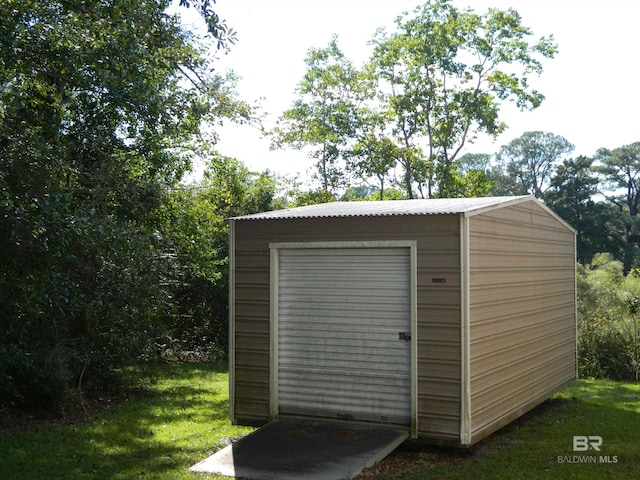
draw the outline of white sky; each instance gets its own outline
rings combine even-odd
[[[540,130],[562,135],[576,146],[575,155],[592,155],[601,147],[613,148],[640,140],[637,117],[640,113],[639,70],[640,26],[640,0],[453,0],[457,7],[471,6],[477,13],[484,13],[490,7],[517,9],[523,18],[523,24],[531,28],[536,39],[553,33],[560,50],[555,59],[544,61],[544,72],[540,78],[531,78],[531,84],[547,97],[538,109],[529,112],[505,105],[501,118],[510,127],[494,143],[488,138],[481,138],[466,150],[470,152],[493,153],[503,145],[527,131]],[[359,67],[365,62],[371,51],[367,44],[378,26],[393,30],[395,16],[422,4],[417,0],[218,0],[215,10],[237,32],[238,41],[229,54],[219,60],[218,69],[231,69],[241,77],[238,87],[240,98],[249,101],[265,98],[262,103],[267,115],[266,127],[270,127],[294,99],[294,90],[305,71],[304,59],[309,48],[326,46],[334,33],[339,35],[339,48]],[[262,139],[258,131],[250,127],[230,127],[221,128],[220,152],[240,160],[253,170],[260,171],[266,169],[285,174],[305,173],[312,163],[303,152],[289,150],[270,152],[268,140]]]

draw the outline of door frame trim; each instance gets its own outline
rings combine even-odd
[[[277,417],[279,409],[278,396],[278,307],[279,285],[279,250],[284,249],[290,249],[373,248],[408,248],[410,256],[410,306],[411,344],[410,363],[411,379],[410,406],[411,418],[410,433],[412,438],[417,438],[418,426],[418,368],[417,351],[418,339],[417,316],[417,240],[387,240],[385,241],[346,241],[324,242],[274,242],[269,244],[270,252],[270,350],[269,367],[270,373],[269,414],[272,419]]]

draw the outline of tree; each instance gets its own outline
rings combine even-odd
[[[305,60],[308,69],[296,90],[298,96],[291,108],[284,112],[276,127],[271,133],[273,139],[272,148],[282,148],[287,145],[299,150],[310,147],[310,156],[315,159],[319,178],[323,190],[329,194],[335,193],[337,189],[345,185],[344,166],[340,164],[347,139],[354,136],[355,101],[358,89],[356,85],[358,74],[356,70],[337,45],[337,38],[333,37],[328,46],[320,49],[310,49]]]
[[[494,182],[491,171],[491,155],[487,154],[464,154],[457,159],[452,166],[455,173],[456,183],[459,185],[457,189],[457,197],[479,197],[486,196],[493,189]]]
[[[220,18],[214,10],[212,5],[216,4],[216,0],[180,0],[179,6],[189,8],[192,6],[198,11],[205,21],[207,26],[208,31],[216,41],[218,49],[227,49],[237,41],[236,32],[226,24],[226,21]]]
[[[594,173],[593,166],[593,159],[584,156],[580,156],[574,159],[566,159],[557,168],[554,176],[550,182],[550,186],[543,196],[544,203],[575,228],[577,232],[577,261],[584,264],[588,263],[598,252],[616,252],[617,248],[606,226],[610,223],[610,219],[615,217],[615,212],[611,212],[611,207],[604,203],[596,203],[593,199],[598,193],[599,180]]]
[[[499,118],[502,103],[513,100],[520,109],[535,109],[545,97],[529,86],[529,75],[542,73],[542,58],[553,58],[557,50],[551,36],[530,43],[531,31],[522,25],[520,15],[513,10],[502,11],[493,9],[481,16],[469,10],[460,11],[447,0],[432,0],[397,19],[395,33],[389,34],[380,29],[371,41],[374,51],[368,63],[358,70],[340,51],[334,38],[326,49],[311,49],[306,61],[307,71],[297,90],[299,98],[283,115],[275,131],[274,148],[289,145],[299,149],[310,147],[324,188],[336,193],[336,187],[345,186],[344,167],[364,181],[375,179],[383,196],[390,172],[398,165],[402,170],[402,184],[408,198],[438,196],[442,197],[477,194],[489,188],[484,178],[461,178],[456,171],[456,161],[464,146],[481,134],[498,135],[506,126]]]
[[[371,63],[379,82],[380,97],[394,115],[392,130],[394,140],[407,152],[399,160],[404,170],[404,186],[410,199],[414,197],[414,184],[421,190],[424,186],[423,196],[450,196],[455,188],[455,170],[453,164],[465,145],[481,133],[497,136],[506,126],[499,118],[501,102],[511,100],[522,109],[535,109],[543,101],[543,95],[529,87],[528,75],[542,73],[541,58],[552,58],[557,50],[552,37],[542,38],[530,45],[531,30],[522,25],[520,16],[516,11],[491,9],[483,16],[468,10],[460,11],[447,0],[432,0],[397,18],[397,32],[390,34],[380,30],[373,42],[375,49]]]
[[[203,179],[197,183],[177,186],[173,189],[162,211],[162,231],[170,248],[175,268],[168,272],[166,281],[171,294],[171,315],[164,344],[171,345],[173,351],[206,349],[222,356],[226,351],[228,340],[228,245],[229,227],[226,218],[271,210],[280,206],[276,197],[280,182],[271,172],[252,173],[237,160],[213,153]]]
[[[397,145],[385,133],[388,116],[381,112],[365,107],[357,108],[354,128],[355,142],[352,147],[346,150],[345,155],[347,163],[347,170],[352,172],[366,183],[373,177],[377,183],[379,200],[383,200],[390,169],[396,165],[397,159],[401,156],[401,152]]]
[[[529,194],[540,199],[546,190],[557,163],[566,155],[573,151],[574,146],[563,137],[552,133],[537,131],[526,132],[502,147],[498,154],[498,160],[502,165],[508,176],[516,180],[516,190],[511,193],[520,195]]]
[[[634,264],[640,256],[640,219],[639,215],[640,199],[640,141],[611,150],[607,149],[600,149],[596,154],[596,159],[599,163],[597,170],[602,176],[605,192],[611,193],[606,198],[616,206],[624,225],[619,242],[624,251],[623,267],[625,275],[630,271]]]
[[[201,126],[225,117],[239,120],[249,118],[251,109],[234,98],[233,77],[216,75],[207,62],[206,47],[182,27],[177,17],[165,13],[169,0],[85,0],[81,1],[29,0],[0,2],[0,273],[0,398],[11,405],[27,405],[36,401],[49,406],[64,399],[69,387],[104,388],[112,383],[104,378],[118,366],[137,357],[166,326],[173,305],[165,282],[174,266],[166,238],[159,229],[159,216],[170,186],[174,186],[189,167],[199,145],[214,141]],[[206,0],[197,3],[211,6]]]

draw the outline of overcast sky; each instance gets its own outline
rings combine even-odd
[[[553,60],[545,60],[543,76],[532,79],[532,86],[547,96],[542,106],[532,112],[521,112],[515,107],[504,107],[502,117],[509,127],[495,142],[483,137],[466,150],[471,152],[494,153],[502,145],[528,131],[540,130],[562,135],[576,146],[575,154],[593,155],[599,147],[613,148],[640,140],[638,116],[640,109],[638,50],[640,46],[640,0],[453,0],[457,7],[471,6],[477,13],[484,13],[489,7],[514,8],[522,15],[524,24],[532,29],[535,38],[553,33],[560,52]],[[378,26],[393,30],[395,16],[422,3],[414,0],[218,0],[216,10],[238,34],[238,43],[218,63],[219,70],[231,69],[241,77],[238,88],[241,98],[251,101],[261,98],[267,115],[265,124],[268,128],[294,100],[294,90],[305,71],[304,59],[309,48],[326,46],[334,33],[338,35],[340,48],[359,67],[372,52],[367,44]],[[221,132],[220,151],[244,162],[249,168],[260,171],[268,168],[279,173],[304,174],[312,163],[303,152],[289,151],[269,152],[269,143],[252,127],[225,127]]]

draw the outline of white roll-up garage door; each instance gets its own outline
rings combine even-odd
[[[411,256],[409,247],[383,247],[379,248],[283,248],[278,250],[277,261],[277,393],[279,413],[307,415],[410,425],[411,407]]]

